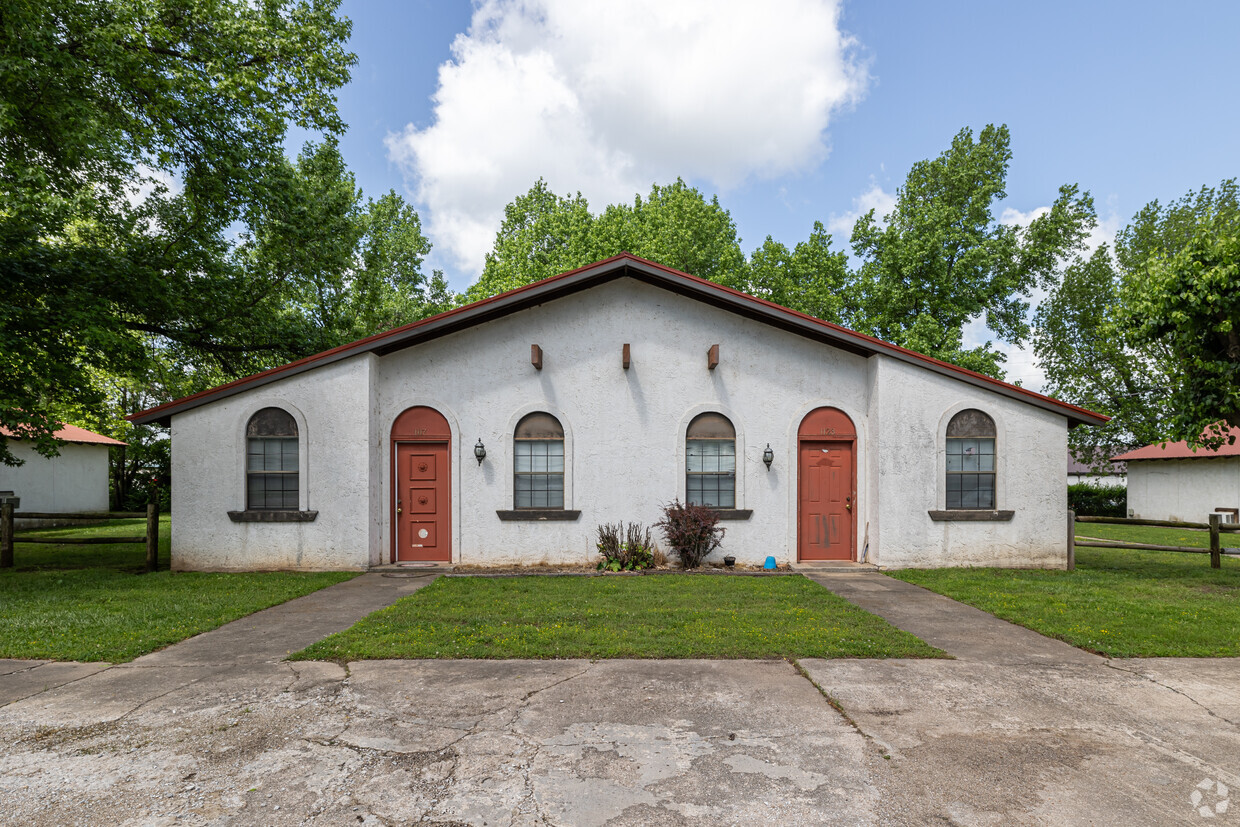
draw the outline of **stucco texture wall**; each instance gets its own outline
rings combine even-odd
[[[1067,566],[1066,483],[1062,467],[1067,444],[1066,420],[1062,416],[884,357],[877,357],[875,390],[871,411],[871,433],[875,441],[877,520],[871,527],[876,562],[888,567],[996,566],[1057,568]],[[1016,512],[1009,521],[933,521],[928,512],[946,508],[946,427],[953,414],[968,408],[980,409],[993,417],[996,427],[996,510]]]
[[[0,466],[0,491],[13,491],[21,500],[20,511],[74,513],[78,512],[107,511],[109,506],[108,446],[68,443],[61,446],[59,457],[48,459],[37,453],[29,442],[14,439],[8,443],[16,457],[26,461],[19,467]]]
[[[1145,519],[1207,522],[1209,514],[1217,508],[1240,508],[1240,456],[1198,459],[1130,461],[1128,468],[1128,507],[1133,517]]]
[[[172,567],[177,570],[328,569],[362,569],[369,566],[372,546],[370,453],[374,450],[371,429],[371,370],[374,357],[366,354],[179,414],[172,420]],[[245,471],[245,428],[252,414],[268,406],[285,409],[297,420],[299,431],[299,508],[319,512],[314,522],[264,523],[231,522],[226,512],[246,510]]]
[[[173,555],[177,568],[346,568],[387,563],[392,556],[392,424],[409,406],[428,406],[442,413],[451,427],[451,544],[453,561],[482,565],[592,561],[600,522],[657,521],[662,504],[685,496],[684,436],[692,417],[713,410],[729,416],[737,431],[736,508],[753,510],[751,519],[727,521],[725,543],[715,556],[733,554],[742,562],[795,560],[797,547],[797,428],[806,413],[830,405],[848,414],[857,428],[857,550],[870,524],[870,559],[883,565],[1062,565],[1065,554],[1065,418],[880,356],[864,358],[631,279],[624,278],[386,356],[364,355],[264,386],[173,417]],[[942,506],[943,429],[950,410],[979,406],[999,422],[1002,457],[1000,507],[1019,511],[1011,523],[931,524],[925,510]],[[269,405],[286,408],[303,424],[301,508],[319,510],[313,523],[230,523],[225,511],[244,509],[244,425],[251,413]],[[572,521],[506,522],[496,512],[513,508],[513,430],[524,413],[547,410],[565,426],[565,508],[582,512]],[[716,343],[722,348],[717,369],[707,370],[707,350]],[[543,370],[530,364],[530,345],[542,346]],[[486,446],[486,462],[477,464],[472,449],[479,438]],[[769,472],[760,457],[769,442],[776,458]],[[629,370],[620,363],[624,343],[632,348]]]

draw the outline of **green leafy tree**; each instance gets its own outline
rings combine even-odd
[[[687,273],[725,285],[743,289],[747,282],[747,263],[730,213],[721,206],[716,195],[708,201],[699,190],[679,179],[670,185],[654,185],[648,197],[637,196],[632,204],[611,204],[598,218],[593,229],[594,248],[603,258],[625,251]]]
[[[519,196],[506,206],[504,218],[479,280],[467,292],[469,300],[474,301],[504,292],[587,264],[607,256],[598,252],[592,235],[595,220],[584,197],[579,192],[574,196],[559,196],[549,190],[541,177],[526,194]]]
[[[1169,351],[1175,369],[1168,393],[1172,411],[1167,435],[1212,449],[1235,441],[1226,429],[1240,426],[1240,213],[1235,179],[1224,182],[1218,189],[1204,188],[1161,210],[1155,201],[1139,214],[1125,239],[1131,248],[1126,264],[1131,270],[1120,299],[1137,342]]]
[[[1124,284],[1121,272],[1107,245],[1100,246],[1089,258],[1080,258],[1065,268],[1061,282],[1050,291],[1034,316],[1034,351],[1046,376],[1046,393],[1113,418],[1104,426],[1072,429],[1069,434],[1070,447],[1077,459],[1101,469],[1114,454],[1163,439],[1171,414],[1168,391],[1174,360],[1164,341],[1139,341],[1120,305],[1119,296]]]
[[[1027,296],[1036,285],[1051,285],[1061,263],[1078,251],[1095,221],[1092,199],[1073,185],[1063,185],[1050,209],[1022,228],[996,221],[993,205],[1006,196],[1006,177],[1011,155],[1008,129],[991,125],[984,128],[975,141],[969,128],[957,133],[950,148],[937,158],[915,163],[897,194],[894,209],[881,224],[872,210],[857,221],[852,236],[853,251],[863,262],[850,291],[850,326],[902,346],[1000,378],[1004,356],[988,343],[965,351],[962,331],[968,322],[982,318],[1005,341],[1020,345],[1029,336]]]
[[[820,222],[816,222],[808,240],[797,244],[792,250],[769,237],[750,257],[745,292],[821,319],[837,323],[843,323],[845,312],[845,290],[850,277],[846,252],[831,250],[832,238]]]
[[[1113,256],[1104,248],[1066,268],[1062,281],[1048,294],[1035,319],[1035,349],[1052,395],[1114,417],[1105,427],[1073,429],[1069,441],[1078,458],[1100,464],[1117,449],[1135,447],[1169,439],[1185,439],[1195,444],[1218,445],[1221,439],[1217,423],[1236,424],[1240,382],[1240,346],[1233,332],[1240,323],[1240,288],[1235,241],[1240,227],[1240,198],[1234,178],[1215,188],[1205,187],[1167,205],[1149,202],[1117,236]]]
[[[170,351],[212,360],[229,373],[294,352],[303,344],[284,322],[281,281],[254,277],[231,253],[230,227],[250,223],[269,205],[282,200],[280,169],[287,124],[332,134],[342,130],[333,91],[347,81],[354,57],[343,49],[351,25],[335,15],[337,0],[12,0],[0,11],[0,290],[7,300],[0,309],[0,425],[35,441],[41,453],[55,453],[56,410],[82,404],[101,410],[106,393],[94,383],[98,375],[137,375],[144,369],[152,341],[164,342]],[[0,463],[16,462],[0,435]],[[159,183],[172,177],[184,185],[178,193]]]

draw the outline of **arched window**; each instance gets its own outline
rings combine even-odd
[[[518,423],[514,433],[514,509],[564,509],[564,430],[558,419],[549,413],[536,412],[525,415]]]
[[[735,429],[729,419],[721,414],[712,412],[698,415],[689,424],[686,435],[686,499],[688,503],[727,509],[735,508],[735,472],[736,466]]]
[[[289,413],[278,408],[269,407],[259,411],[250,418],[246,428],[247,446],[247,510],[297,510],[299,506],[298,462],[299,458],[298,430],[296,422]]]
[[[996,509],[995,453],[996,430],[994,420],[981,410],[967,409],[954,415],[946,428],[946,509]]]

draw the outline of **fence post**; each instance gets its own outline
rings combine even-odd
[[[146,514],[146,572],[153,572],[157,570],[158,564],[159,526],[158,517],[158,506],[154,503],[148,503]]]
[[[1217,569],[1221,568],[1221,545],[1220,530],[1221,514],[1214,513],[1209,515],[1210,537],[1210,562],[1211,568]]]
[[[0,504],[0,568],[12,568],[14,564],[14,532],[13,519],[14,509],[11,503]]]
[[[1069,509],[1067,515],[1067,570],[1071,571],[1075,569],[1075,544],[1074,540],[1076,515],[1074,510]]]

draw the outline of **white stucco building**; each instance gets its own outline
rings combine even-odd
[[[1238,440],[1235,444],[1222,446],[1217,452],[1204,449],[1193,450],[1184,442],[1157,443],[1114,457],[1115,461],[1126,462],[1128,471],[1128,490],[1127,497],[1129,516],[1144,519],[1207,522],[1210,513],[1221,513],[1224,522],[1236,522],[1240,511],[1240,429],[1231,429],[1229,433]]]
[[[6,430],[10,449],[24,464],[14,467],[0,465],[0,496],[12,495],[20,499],[20,511],[65,513],[106,512],[109,507],[109,448],[125,443],[75,426],[66,425],[55,432],[56,438],[64,441],[56,458],[48,458],[39,454],[29,440],[19,439]]]
[[[1063,469],[1068,427],[1105,422],[1100,415],[923,356],[629,255],[623,255],[141,413],[134,421],[172,424],[172,552],[174,568],[223,570],[364,568],[400,560],[498,564],[592,561],[600,522],[658,520],[661,505],[679,497],[718,507],[728,534],[716,555],[733,554],[742,562],[861,558],[888,567],[979,565],[1062,567],[1066,559],[1066,495]]]

